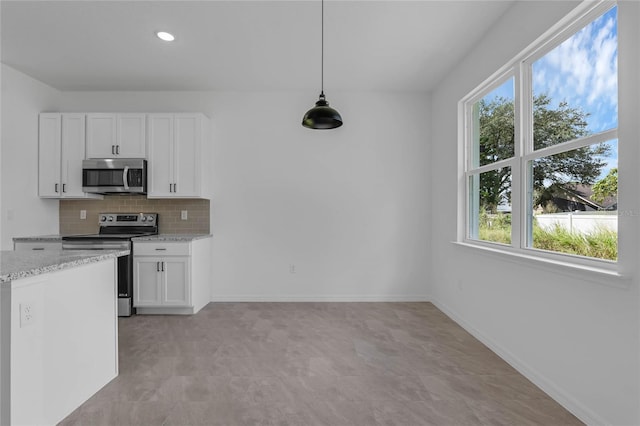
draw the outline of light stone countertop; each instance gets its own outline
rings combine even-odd
[[[62,241],[62,235],[54,234],[50,235],[31,236],[25,237],[14,237],[13,240],[15,242],[45,242],[49,241],[53,242],[58,241]]]
[[[140,237],[136,237],[132,238],[132,241],[137,242],[160,242],[165,241],[172,242],[170,241],[179,242],[188,242],[200,239],[208,238],[212,237],[212,234],[160,234],[158,235],[153,235]]]
[[[79,266],[100,261],[127,255],[131,252],[128,250],[106,250],[102,251],[88,250],[47,250],[35,252],[15,251],[0,251],[0,283],[6,283],[15,280]]]

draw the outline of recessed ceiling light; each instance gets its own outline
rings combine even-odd
[[[156,34],[158,38],[159,38],[164,41],[171,41],[175,40],[175,37],[171,34],[167,32],[162,31],[158,31]]]

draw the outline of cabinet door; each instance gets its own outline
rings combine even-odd
[[[173,146],[173,133],[174,129],[173,124],[173,116],[169,114],[151,114],[148,116],[149,132],[149,137],[148,154],[149,158],[148,167],[148,196],[153,197],[158,197],[169,198],[173,195]]]
[[[190,289],[189,257],[165,257],[163,266],[164,272],[164,284],[163,305],[168,306],[191,306]]]
[[[145,136],[146,130],[146,114],[119,114],[117,130],[118,134],[116,148],[117,157],[126,158],[146,158],[146,140]]]
[[[60,179],[61,173],[61,114],[56,114],[44,113],[39,115],[39,134],[38,157],[39,166],[38,185],[38,195],[41,197],[56,198],[60,197],[61,185]]]
[[[161,267],[162,258],[156,257],[134,257],[134,306],[162,306],[162,291],[161,286],[162,282]]]
[[[116,157],[117,134],[117,118],[115,114],[87,114],[86,154],[87,158],[112,158]]]
[[[82,161],[85,155],[85,118],[84,114],[63,114],[62,117],[61,180],[61,197],[84,197],[85,193],[82,190]]]
[[[175,133],[175,148],[174,152],[175,158],[174,180],[175,186],[175,195],[182,197],[196,196],[200,196],[200,184],[201,162],[200,154],[201,122],[199,116],[190,114],[177,114],[174,121]]]

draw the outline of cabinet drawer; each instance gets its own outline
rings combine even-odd
[[[191,242],[154,242],[150,243],[142,242],[134,242],[133,249],[134,255],[139,256],[151,255],[152,256],[182,256],[180,255],[189,256],[191,253]]]
[[[14,250],[19,251],[28,251],[35,250],[33,251],[54,250],[62,250],[62,242],[58,241],[29,242],[23,242],[15,241],[14,244]]]

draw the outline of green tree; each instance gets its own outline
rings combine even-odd
[[[498,97],[488,103],[484,99],[479,102],[479,165],[481,166],[505,159],[513,157],[515,144],[514,137],[514,109],[512,101]],[[480,174],[480,198],[483,204],[483,209],[488,212],[495,213],[499,204],[510,201],[511,193],[511,168],[502,168],[495,171]]]
[[[534,163],[533,172],[534,206],[545,205],[552,197],[554,189],[569,182],[592,184],[599,175],[606,164],[603,159],[610,151],[609,145],[602,143],[537,159]],[[589,135],[586,119],[588,115],[579,108],[570,107],[567,102],[561,102],[554,109],[551,105],[552,100],[546,93],[533,98],[533,116],[534,120],[533,141],[535,149],[541,149]],[[515,121],[513,101],[499,97],[489,102],[482,100],[478,102],[479,134],[479,161],[480,166],[514,156],[514,125]],[[495,212],[498,204],[503,201],[509,201],[511,194],[511,170],[503,168],[495,172],[483,173],[480,179],[480,191],[483,208],[490,212]]]
[[[593,189],[593,193],[592,198],[595,202],[601,203],[608,197],[617,197],[618,187],[618,168],[612,168],[605,177],[600,180],[594,184]]]

